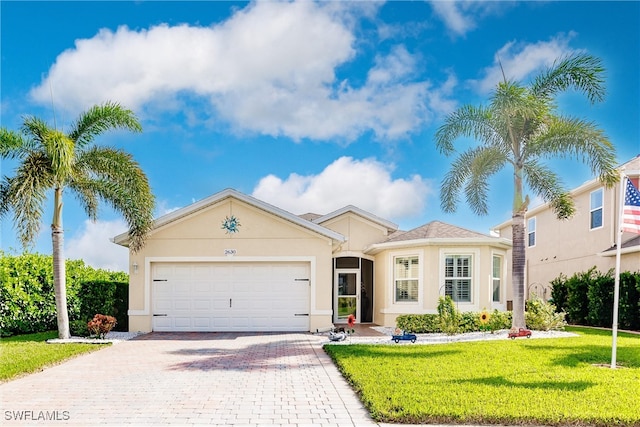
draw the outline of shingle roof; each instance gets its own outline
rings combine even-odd
[[[635,235],[637,236],[632,237],[628,240],[622,242],[621,249],[626,249],[640,246],[640,235]],[[617,250],[617,245],[614,244],[614,245],[603,251],[603,253],[614,252]]]
[[[489,235],[469,230],[449,224],[439,221],[434,221],[405,232],[398,232],[391,235],[385,242],[394,242],[434,238],[482,238],[491,237]]]

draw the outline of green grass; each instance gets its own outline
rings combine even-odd
[[[524,339],[427,345],[326,345],[325,349],[357,392],[375,420],[382,422],[405,423],[468,423],[621,426],[640,426],[640,335],[618,334],[617,359],[620,369],[594,366],[600,364],[611,365],[611,332],[581,328],[566,328],[580,337],[549,339]]]
[[[27,374],[39,371],[46,367],[60,363],[65,360],[81,354],[97,350],[105,346],[105,344],[47,344],[45,340],[57,337],[57,331],[23,335],[0,339],[0,383]]]

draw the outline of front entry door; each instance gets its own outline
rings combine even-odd
[[[347,323],[347,318],[350,314],[354,315],[357,323],[360,323],[360,312],[358,309],[360,298],[360,273],[359,269],[341,269],[336,271],[335,275],[334,304],[335,309],[334,314],[334,323]]]

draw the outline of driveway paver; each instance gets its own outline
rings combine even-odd
[[[326,338],[302,333],[270,334],[184,333],[152,333],[73,359],[62,364],[0,385],[0,394],[2,425],[208,425],[294,425],[363,426],[376,424],[321,347]]]

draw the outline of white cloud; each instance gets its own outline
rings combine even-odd
[[[437,16],[443,21],[445,25],[454,35],[463,36],[477,27],[477,21],[487,16],[500,14],[506,9],[512,6],[516,2],[500,1],[485,1],[483,2],[475,0],[456,1],[444,0],[430,0],[429,2]]]
[[[574,37],[575,33],[560,34],[548,41],[541,41],[532,44],[520,43],[513,41],[506,44],[497,52],[494,58],[494,63],[483,71],[484,77],[480,80],[471,82],[480,93],[488,93],[495,88],[498,83],[503,80],[501,65],[507,79],[520,81],[543,69],[551,66],[558,59],[575,51],[569,47],[570,40]]]
[[[328,166],[320,174],[304,176],[292,174],[284,180],[273,175],[267,176],[260,180],[253,192],[253,196],[296,214],[311,213],[325,214],[349,205],[353,205],[384,218],[399,222],[400,220],[420,216],[425,210],[427,197],[433,193],[430,183],[417,174],[407,179],[393,179],[391,175],[393,167],[372,159],[356,160],[350,157],[341,157]]]
[[[447,27],[455,34],[462,35],[475,28],[475,23],[471,17],[464,14],[464,6],[465,2],[447,1],[436,0],[430,2],[435,12],[444,22]]]
[[[416,128],[429,115],[424,112],[432,106],[426,100],[441,95],[426,82],[416,81],[416,61],[404,47],[398,46],[388,54],[377,58],[364,84],[356,88],[350,81],[337,81],[336,69],[356,58],[355,18],[370,17],[378,9],[371,4],[294,2],[258,2],[238,11],[226,21],[210,27],[158,25],[142,31],[121,27],[115,32],[103,28],[94,38],[77,40],[74,47],[60,54],[46,77],[31,93],[35,101],[49,105],[52,87],[57,105],[69,109],[72,116],[94,104],[113,99],[132,109],[153,112],[164,110],[185,112],[184,98],[205,99],[212,108],[205,113],[225,120],[237,129],[293,138],[331,139],[336,138],[351,140],[371,130],[380,138],[402,137]]]
[[[93,267],[115,271],[123,271],[128,272],[128,249],[111,242],[111,238],[126,231],[128,228],[124,220],[102,221],[97,221],[85,220],[84,224],[71,238],[66,240],[65,245],[65,256],[69,259],[81,259],[87,264]]]

